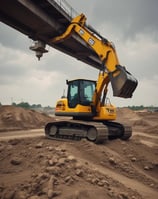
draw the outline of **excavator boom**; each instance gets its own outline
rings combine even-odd
[[[52,39],[51,42],[56,43],[62,43],[74,34],[74,32],[78,34],[94,51],[102,62],[102,72],[103,70],[107,74],[112,85],[113,93],[114,96],[125,98],[131,98],[134,91],[137,86],[137,81],[134,76],[125,69],[127,68],[120,66],[116,51],[112,43],[108,41],[108,40],[104,38],[98,33],[91,28],[89,30],[86,25],[86,18],[84,14],[81,14],[72,20],[71,24],[69,25],[67,29],[63,34]],[[102,84],[104,85],[109,82],[103,82]],[[101,89],[102,91],[102,87],[101,85]]]

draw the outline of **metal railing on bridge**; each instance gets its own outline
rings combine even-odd
[[[72,8],[68,2],[65,1],[67,0],[48,0],[49,2],[54,4],[55,2],[59,7],[60,9],[64,10],[67,15],[69,16],[70,20],[80,14],[73,8]]]

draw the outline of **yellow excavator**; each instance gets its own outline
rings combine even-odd
[[[80,140],[83,138],[85,138],[96,143],[102,143],[108,139],[112,139],[119,138],[123,140],[126,140],[130,138],[132,134],[132,128],[129,126],[115,122],[114,121],[116,118],[116,107],[111,104],[107,98],[107,88],[109,83],[111,82],[114,97],[115,96],[125,98],[131,98],[133,93],[137,86],[137,80],[127,71],[125,67],[121,66],[118,59],[114,45],[102,36],[92,28],[86,26],[86,18],[84,14],[81,14],[73,19],[71,23],[63,34],[56,37],[51,40],[51,42],[56,43],[65,41],[75,33],[97,54],[99,58],[102,63],[102,68],[99,73],[97,81],[90,80],[86,79],[78,79],[67,81],[68,88],[67,97],[63,97],[57,101],[55,112],[55,116],[67,116],[72,118],[70,119],[62,120],[57,120],[46,124],[45,129],[45,134],[47,138],[54,139],[65,139]]]

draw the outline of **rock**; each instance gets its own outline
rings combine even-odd
[[[49,151],[53,151],[53,147],[49,146],[48,149]]]
[[[68,161],[77,162],[77,160],[74,156],[70,155],[67,157],[67,159]]]
[[[99,181],[99,179],[97,178],[92,178],[91,183],[93,184],[97,184]]]
[[[66,152],[66,149],[65,148],[61,148],[62,153],[63,152]]]
[[[54,191],[53,193],[53,197],[55,197],[61,195],[63,193],[60,191]]]
[[[148,166],[144,166],[144,170],[150,170],[150,167]]]
[[[40,159],[44,158],[44,154],[43,153],[39,153],[37,156],[38,159]]]
[[[131,160],[132,162],[136,162],[137,159],[134,157],[132,157]]]
[[[38,142],[40,143],[36,144],[35,148],[42,148],[43,146],[43,142]]]
[[[78,169],[77,169],[75,173],[76,173],[77,176],[82,177],[83,177],[84,172],[82,171],[84,170]]]
[[[66,149],[60,146],[59,146],[54,149],[58,152],[63,152],[61,154],[65,153],[66,151]]]
[[[48,163],[49,166],[54,166],[58,161],[57,157],[52,157],[54,158],[49,158]]]
[[[108,181],[104,180],[102,180],[102,183],[104,183],[104,185],[109,186],[110,185]]]
[[[110,157],[109,160],[110,163],[114,165],[116,165],[116,160],[112,157]]]
[[[37,177],[37,179],[41,180],[46,179],[49,177],[48,173],[44,172],[45,173],[39,173]]]
[[[70,181],[71,177],[72,176],[68,176],[64,179],[65,181],[66,182]]]
[[[67,158],[60,158],[57,163],[57,166],[61,166],[65,165],[66,159]]]
[[[74,166],[75,169],[81,169],[83,167],[81,163],[76,162]]]
[[[53,160],[51,159],[52,160],[48,160],[48,162],[49,166],[53,166],[54,164]]]
[[[17,157],[13,157],[10,162],[11,164],[15,165],[19,165],[23,162],[22,161],[21,159]]]
[[[154,184],[152,183],[151,182],[150,187],[154,187]]]
[[[48,198],[51,199],[53,196],[53,190],[51,189],[49,189],[47,193]]]
[[[123,192],[118,194],[118,199],[129,199],[128,194]]]
[[[51,176],[48,182],[48,190],[47,194],[48,198],[52,199],[51,198],[53,197],[54,187],[54,183],[55,179],[54,176]]]
[[[32,177],[34,178],[37,177],[37,173],[33,172],[31,176]]]
[[[55,175],[56,176],[60,175],[61,171],[60,172],[60,167],[56,166],[48,166],[50,167],[46,167],[46,171],[50,173],[51,174]]]
[[[123,147],[123,148],[124,153],[127,149],[127,147]]]
[[[101,181],[100,180],[97,184],[99,185],[97,186],[104,186],[104,183]]]

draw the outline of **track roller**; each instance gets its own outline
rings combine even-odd
[[[90,127],[87,132],[87,139],[94,142],[97,138],[97,133],[98,135],[96,128],[92,127]]]

